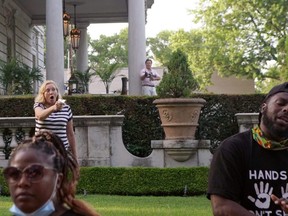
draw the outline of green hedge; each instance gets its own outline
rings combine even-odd
[[[157,108],[152,102],[159,97],[136,96],[110,96],[88,95],[73,95],[71,96],[66,96],[67,103],[71,106],[74,115],[114,115],[121,110],[125,110],[124,114],[125,116],[122,129],[123,133],[123,142],[127,149],[133,154],[140,157],[147,157],[151,152],[151,140],[160,140],[165,139]],[[229,136],[238,132],[238,127],[235,113],[259,112],[259,107],[265,95],[260,94],[244,95],[219,95],[195,94],[190,97],[203,97],[207,102],[202,109],[199,121],[199,126],[196,135],[196,139],[200,139],[211,140],[211,148],[212,150],[218,146],[219,142]],[[29,116],[34,116],[33,105],[34,96],[19,96],[3,97],[0,97],[0,117]]]
[[[134,167],[130,168],[96,167],[81,167],[80,175],[81,175],[79,183],[77,187],[77,193],[99,194],[122,195],[138,195],[173,196],[181,196],[185,195],[189,196],[203,194],[207,191],[208,173],[208,167],[177,168],[152,168]],[[8,195],[8,190],[6,182],[4,181],[3,175],[0,176],[1,195]]]
[[[0,168],[0,174],[1,172],[0,177],[0,195],[8,195],[9,193],[8,186],[5,181],[4,178],[2,171],[4,169]]]

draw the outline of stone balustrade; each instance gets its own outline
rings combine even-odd
[[[259,122],[259,113],[238,113],[234,115],[236,116],[239,129],[239,132],[243,132],[250,129],[254,126],[258,124]]]
[[[124,115],[99,115],[97,116],[74,116],[73,120],[75,129],[75,135],[77,146],[79,164],[82,166],[101,166],[124,167],[138,166],[155,167],[209,166],[212,155],[209,150],[210,144],[209,140],[184,140],[179,143],[172,140],[151,140],[152,153],[148,157],[142,158],[133,155],[128,152],[123,143],[122,136],[122,127]],[[7,166],[7,161],[3,152],[5,136],[2,134],[7,134],[7,130],[10,131],[9,139],[12,148],[16,146],[20,138],[26,138],[33,135],[35,123],[34,117],[2,117],[0,120],[0,167]],[[253,125],[258,124],[258,113],[237,113],[236,116],[240,132],[250,129]]]
[[[193,166],[207,166],[210,164],[211,154],[209,150],[209,141],[188,140],[183,144],[183,148],[174,148],[173,143],[165,141],[151,141],[153,150],[149,157],[141,158],[133,155],[128,152],[123,143],[122,136],[122,127],[124,116],[122,115],[98,115],[96,116],[74,116],[73,120],[75,131],[75,136],[77,147],[79,164],[82,166],[101,166],[124,167],[138,166],[153,167],[170,167]],[[19,140],[19,136],[15,136],[21,132],[22,136],[26,138],[34,134],[34,130],[35,122],[34,117],[2,117],[0,120],[0,167],[3,167],[7,165],[7,161],[4,156],[3,151],[5,145],[3,139],[3,133],[6,129],[10,131],[11,147],[17,146],[17,140]],[[184,154],[187,159],[178,159]],[[186,147],[192,145],[192,149]],[[176,153],[178,149],[180,153]]]
[[[0,118],[0,160],[6,159],[3,151],[5,146],[4,140],[5,138],[3,135],[8,133],[4,131],[10,130],[7,132],[10,134],[9,139],[11,139],[10,143],[10,147],[14,148],[17,144],[17,138],[16,134],[20,131],[24,133],[24,137],[22,138],[28,138],[31,130],[35,127],[35,122],[34,117],[3,117],[5,118]]]
[[[121,125],[122,125],[124,117],[123,115],[114,115],[109,116],[105,115],[101,115],[97,116],[74,116],[73,120],[74,124],[75,132],[75,137],[77,145],[78,157],[79,163],[84,166],[111,166],[110,153],[110,147],[111,142],[120,142],[122,145],[122,135],[118,138],[116,133],[120,130],[121,134],[122,132]],[[0,159],[5,165],[5,156],[3,150],[5,146],[3,132],[9,130],[11,136],[11,140],[10,145],[13,149],[17,144],[17,132],[21,131],[24,135],[22,137],[27,138],[32,135],[30,131],[34,131],[35,123],[35,117],[5,117],[0,119]],[[119,140],[115,140],[116,136]]]

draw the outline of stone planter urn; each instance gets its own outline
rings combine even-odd
[[[166,98],[164,99],[157,99],[153,101],[158,109],[160,117],[162,123],[161,125],[165,133],[165,140],[176,140],[191,139],[195,139],[195,134],[198,124],[201,109],[207,101],[201,98]]]

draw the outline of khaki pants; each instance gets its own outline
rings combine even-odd
[[[142,95],[152,96],[156,96],[157,95],[156,90],[156,88],[151,86],[142,86]]]

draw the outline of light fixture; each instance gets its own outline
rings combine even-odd
[[[74,28],[70,31],[71,43],[73,49],[75,50],[79,48],[80,38],[81,31],[78,28],[77,30],[76,21],[76,4],[74,4]]]
[[[69,28],[71,16],[66,12],[65,7],[65,0],[63,0],[63,32],[64,40],[69,34],[69,32],[70,28]]]
[[[73,71],[71,71],[71,75],[68,81],[68,86],[69,88],[68,95],[72,95],[72,93],[77,93],[78,91],[78,82],[79,84],[78,80]]]

